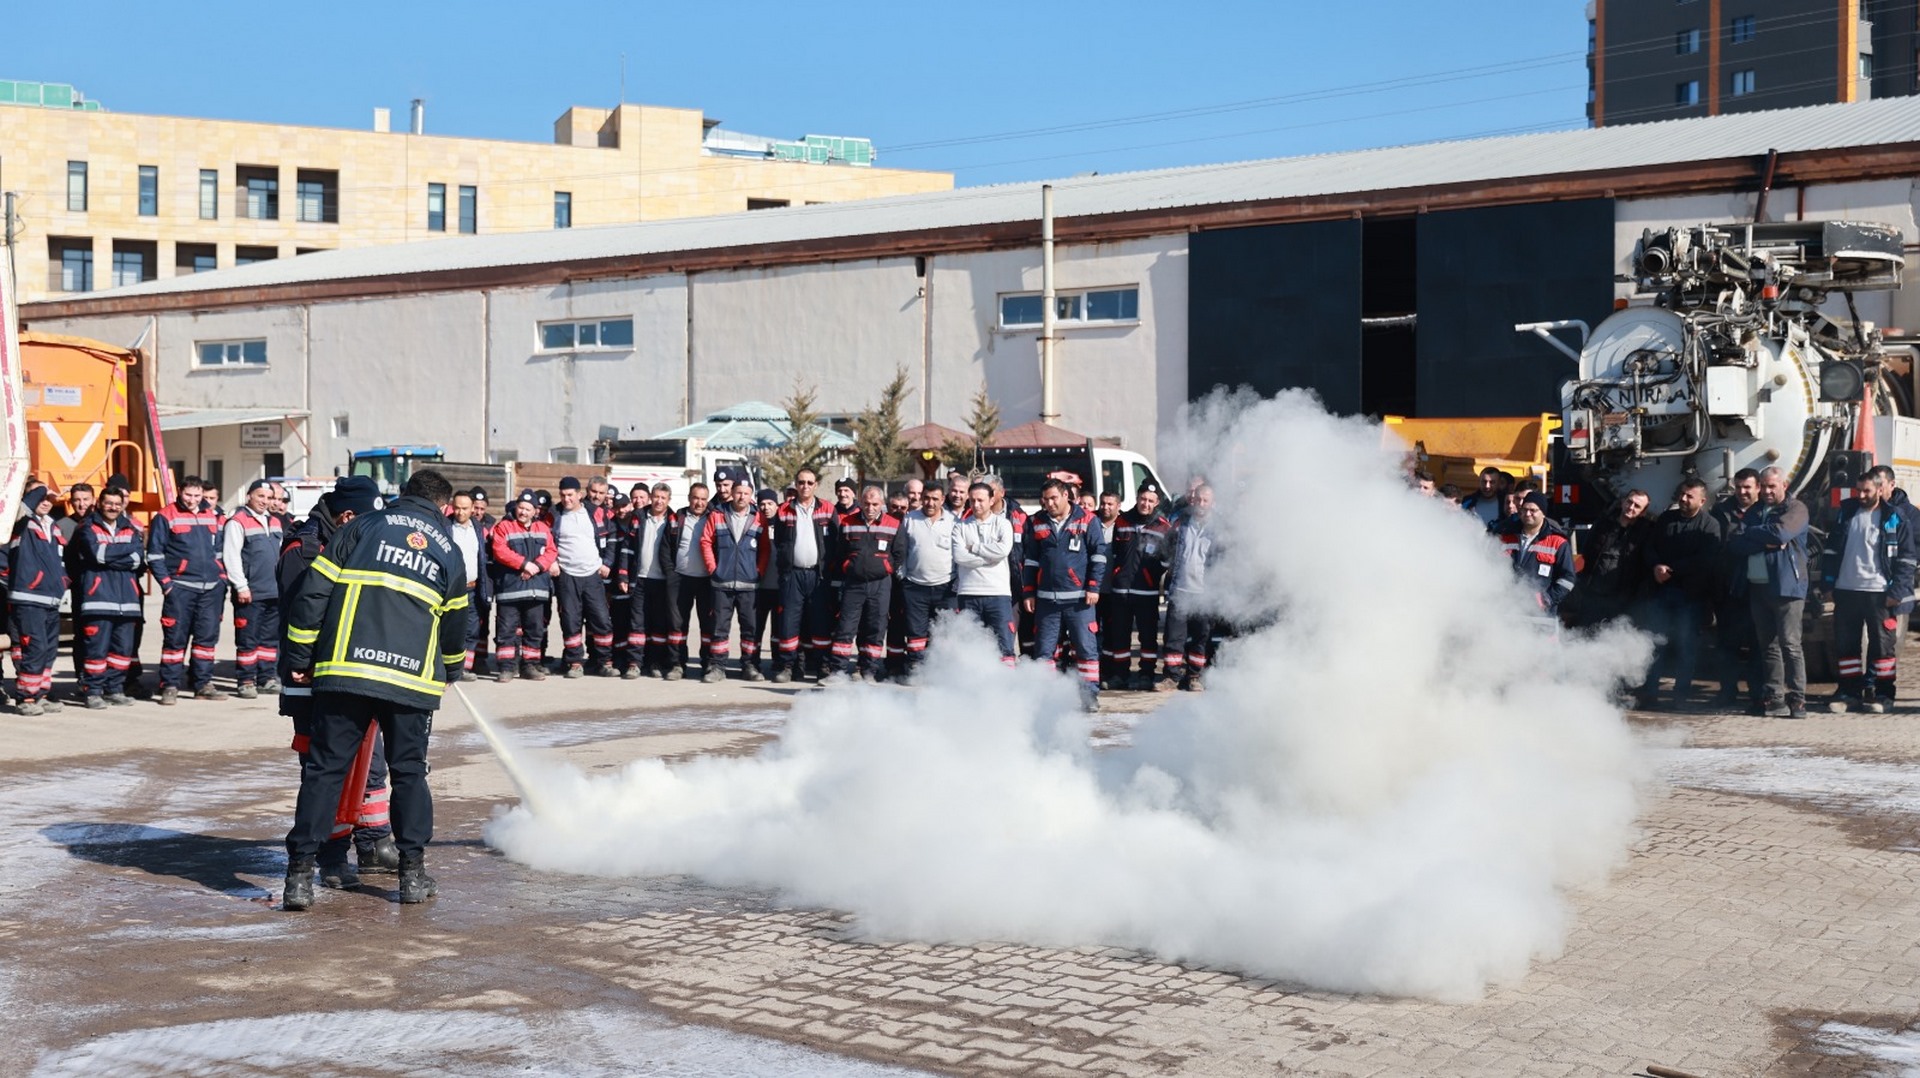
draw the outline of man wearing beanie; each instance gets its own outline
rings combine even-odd
[[[1522,501],[1509,526],[1499,537],[1503,551],[1510,557],[1516,577],[1533,592],[1542,618],[1553,619],[1560,605],[1575,586],[1575,571],[1573,546],[1566,532],[1546,517],[1547,502],[1539,492],[1530,492]]]
[[[49,698],[59,637],[59,607],[66,590],[67,578],[64,563],[64,539],[51,515],[50,490],[43,485],[26,493],[21,501],[28,515],[18,524],[0,567],[0,583],[8,589],[11,601],[9,631],[13,641],[18,714],[36,717],[61,706]]]

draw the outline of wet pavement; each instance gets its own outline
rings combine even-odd
[[[848,916],[684,878],[617,880],[537,874],[487,849],[481,829],[513,792],[469,719],[451,704],[435,727],[436,839],[429,858],[443,897],[417,908],[397,905],[391,876],[369,876],[359,892],[324,892],[306,915],[276,908],[297,767],[270,699],[0,718],[0,999],[19,1050],[0,1056],[0,1073],[845,1075],[954,1074],[1631,1075],[1651,1062],[1706,1075],[1911,1073],[1920,1051],[1920,712],[1778,721],[1692,711],[1630,716],[1647,747],[1649,786],[1639,842],[1609,887],[1576,896],[1565,953],[1477,1003],[1456,1005],[1333,994],[1111,950],[943,946],[870,938]],[[594,772],[641,758],[755,752],[781,730],[788,687],[590,680],[472,687],[473,698],[525,743]],[[1126,741],[1128,714],[1165,698],[1118,693],[1088,731],[1099,745]]]

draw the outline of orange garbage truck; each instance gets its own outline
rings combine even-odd
[[[98,341],[29,331],[18,334],[29,471],[62,499],[74,483],[88,483],[98,492],[112,475],[123,475],[130,483],[129,509],[143,522],[169,500],[170,473],[165,466],[152,398],[146,393],[146,357],[141,351]]]

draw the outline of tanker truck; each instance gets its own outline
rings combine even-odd
[[[1562,386],[1562,460],[1609,501],[1634,488],[1648,491],[1659,508],[1687,475],[1700,477],[1716,497],[1729,493],[1740,469],[1784,468],[1792,492],[1809,505],[1817,531],[1858,475],[1878,461],[1893,465],[1910,492],[1920,495],[1920,420],[1913,419],[1913,350],[1858,315],[1857,293],[1898,289],[1904,260],[1900,231],[1887,225],[1844,222],[1789,222],[1690,226],[1645,231],[1632,255],[1633,300],[1588,332],[1580,322],[1531,323],[1515,327],[1544,337],[1579,361],[1578,376]],[[1810,677],[1829,664],[1830,617],[1823,604],[1808,603],[1807,649]],[[1586,338],[1577,352],[1550,334],[1576,328]]]

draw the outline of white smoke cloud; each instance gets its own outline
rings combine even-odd
[[[1209,582],[1219,608],[1252,630],[1225,645],[1204,694],[1181,694],[1138,722],[1130,747],[1091,749],[1072,683],[1035,663],[1005,670],[982,632],[956,623],[937,640],[917,688],[856,687],[800,697],[783,738],[756,758],[634,763],[612,777],[547,766],[536,769],[538,816],[519,807],[495,818],[487,839],[512,858],[538,868],[611,876],[688,873],[722,884],[777,888],[795,901],[849,910],[877,937],[1116,946],[1333,989],[1463,1000],[1522,977],[1532,959],[1557,955],[1568,921],[1568,890],[1601,883],[1631,842],[1641,764],[1608,689],[1645,665],[1648,643],[1635,633],[1554,640],[1476,523],[1454,508],[1410,494],[1376,425],[1330,417],[1306,393],[1213,399],[1196,407],[1170,439],[1166,475],[1199,461],[1216,488],[1216,524],[1225,551]]]

